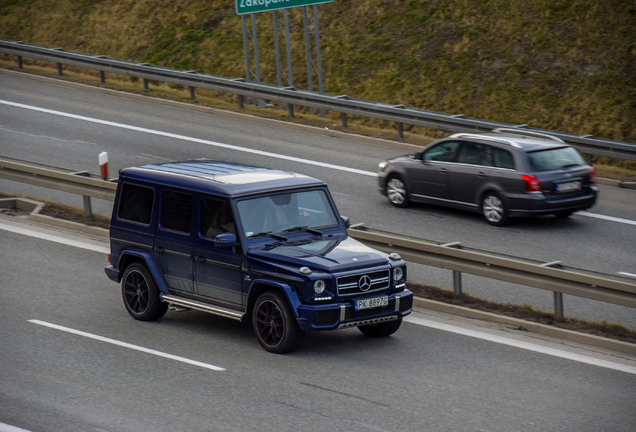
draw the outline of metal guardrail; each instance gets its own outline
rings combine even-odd
[[[192,71],[183,71],[145,64],[106,58],[103,54],[97,56],[65,51],[61,48],[46,48],[25,44],[19,41],[0,40],[0,52],[18,56],[18,66],[22,68],[22,57],[38,59],[58,63],[58,74],[62,74],[62,64],[72,65],[92,69],[99,70],[104,81],[104,72],[108,72],[143,78],[146,89],[150,80],[174,83],[190,87],[191,98],[194,98],[194,88],[203,88],[236,94],[242,108],[244,96],[286,103],[292,118],[295,104],[341,113],[343,126],[346,127],[346,115],[348,114],[391,121],[398,125],[398,133],[402,136],[402,124],[408,124],[422,126],[452,132],[487,132],[497,128],[511,128],[553,135],[576,147],[580,151],[586,154],[607,156],[621,159],[636,160],[636,144],[598,138],[588,135],[579,135],[499,122],[470,118],[461,114],[453,115],[358,99],[351,98],[346,95],[331,95],[302,90],[291,87],[283,87],[247,81],[242,78],[234,79],[203,74]]]
[[[450,243],[443,243],[384,232],[354,226],[348,230],[350,236],[374,248],[387,252],[398,252],[406,261],[446,269],[453,271],[455,294],[461,294],[461,272],[484,277],[552,291],[555,293],[555,312],[558,318],[563,318],[562,294],[566,294],[636,308],[636,281],[629,278],[567,267],[558,262],[545,263],[538,261],[504,255],[461,246],[460,242]],[[117,184],[111,180],[104,180],[82,173],[6,158],[0,158],[0,178],[8,179],[106,200],[114,200]]]
[[[636,308],[636,281],[629,278],[568,267],[559,262],[544,262],[509,256],[461,246],[460,242],[442,243],[373,230],[349,229],[349,235],[371,247],[388,252],[397,252],[407,261],[454,271],[455,294],[461,294],[461,272],[551,291],[555,292],[555,310],[557,317],[563,318],[562,294],[566,294]]]

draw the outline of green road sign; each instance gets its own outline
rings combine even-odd
[[[312,5],[322,3],[332,2],[334,0],[236,0],[236,10],[239,15],[259,12],[270,11],[280,9]]]

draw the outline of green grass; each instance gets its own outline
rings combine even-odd
[[[636,18],[636,3],[619,0],[596,2],[581,0],[564,1],[462,0],[432,1],[364,0],[353,2],[341,0],[319,6],[325,92],[431,110],[583,134],[636,143]],[[0,38],[63,49],[232,77],[244,77],[243,43],[240,17],[236,15],[233,1],[172,0],[0,0]],[[275,84],[272,13],[257,14],[262,81]],[[307,87],[301,8],[293,8],[290,13],[295,85],[299,88]],[[367,126],[382,126],[382,121],[369,121]]]

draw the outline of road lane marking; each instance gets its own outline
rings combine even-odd
[[[8,101],[4,100],[0,100],[1,104],[60,116],[104,125],[140,132],[172,138],[217,147],[269,157],[307,164],[358,174],[376,177],[377,173],[346,167],[300,158],[274,153],[258,150],[186,136],[177,134],[123,124],[94,118],[62,112]]]
[[[636,221],[620,218],[609,216],[591,213],[584,211],[580,211],[574,214],[589,217],[611,221],[625,224],[636,225]]]
[[[618,274],[625,276],[636,278],[636,274],[625,272],[618,272]]]
[[[300,158],[269,152],[258,150],[202,139],[145,128],[113,122],[59,111],[22,104],[4,100],[0,100],[0,104],[36,111],[99,124],[140,132],[172,138],[217,147],[248,153],[311,165],[357,174],[373,177],[377,177],[377,173],[331,164]],[[600,215],[579,210],[578,215],[632,225],[636,225],[636,221],[608,216]]]
[[[0,423],[0,432],[31,432],[31,431],[14,426],[3,423]]]
[[[127,343],[81,331],[34,319],[29,320],[29,322],[54,329],[85,337],[108,343],[161,357],[212,370],[217,371],[224,371],[227,369],[213,365],[162,352]]]
[[[573,353],[563,350],[552,348],[529,342],[520,341],[514,339],[451,325],[411,316],[406,316],[403,321],[418,325],[475,338],[497,343],[543,354],[606,368],[633,374],[636,374],[636,367],[626,365],[579,354]]]
[[[40,239],[46,240],[70,246],[106,254],[110,253],[109,247],[101,246],[56,235],[45,233],[44,232],[4,223],[0,221],[0,230],[3,230]]]

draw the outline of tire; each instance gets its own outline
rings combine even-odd
[[[407,207],[410,203],[409,195],[407,188],[405,184],[400,177],[396,175],[389,176],[386,186],[387,196],[392,205],[399,207]]]
[[[552,214],[557,218],[562,219],[568,218],[573,212],[574,211],[559,211],[561,212],[556,212]]]
[[[130,265],[125,271],[121,281],[122,295],[125,306],[130,315],[137,320],[146,321],[151,321],[156,320],[164,316],[169,306],[160,300],[159,290],[154,279],[144,264],[138,262]]]
[[[402,320],[401,316],[398,320],[385,322],[377,324],[372,325],[358,326],[359,330],[365,335],[371,337],[385,337],[391,335],[397,331],[400,327]]]
[[[259,296],[255,304],[252,314],[252,322],[255,335],[262,347],[267,351],[272,353],[281,354],[292,352],[298,348],[304,339],[304,331],[299,327],[286,299],[281,293],[274,291],[268,291]]]
[[[494,192],[488,192],[482,197],[481,208],[482,214],[488,223],[495,226],[505,226],[509,220],[508,211],[506,205],[500,196]]]

